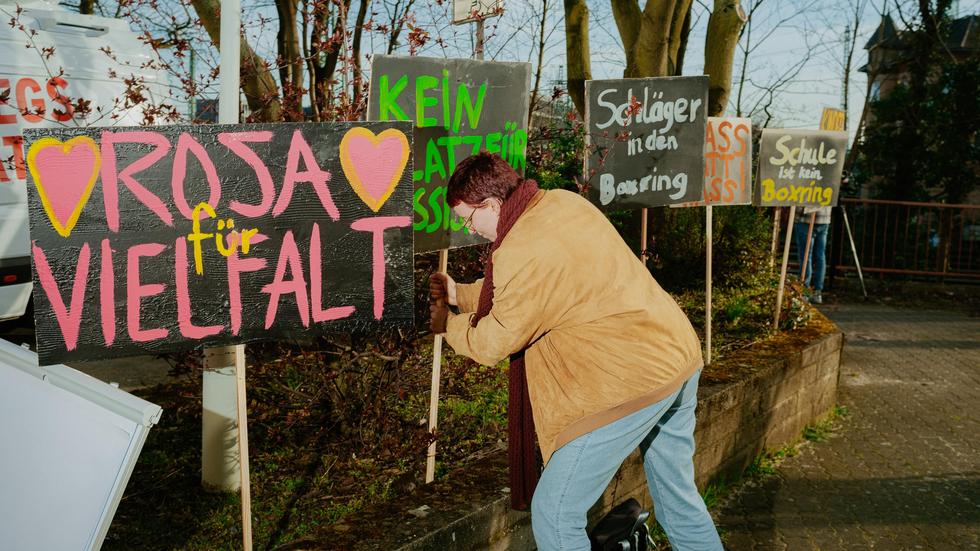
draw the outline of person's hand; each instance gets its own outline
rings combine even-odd
[[[449,310],[448,306],[444,300],[434,300],[430,302],[430,328],[434,334],[441,334],[446,332]]]
[[[450,305],[457,306],[456,284],[452,278],[445,273],[441,272],[436,272],[431,275],[429,280],[430,284],[430,302],[434,302],[442,299]]]

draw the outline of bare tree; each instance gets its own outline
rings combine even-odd
[[[681,48],[684,23],[691,9],[692,0],[671,0],[659,2],[647,2],[641,11],[638,0],[611,0],[612,10],[627,58],[625,77],[658,76],[675,74],[679,53]]]
[[[282,120],[282,108],[279,97],[279,91],[269,65],[264,59],[257,55],[245,38],[240,37],[242,78],[241,82],[249,108],[256,120],[268,122]],[[220,6],[218,0],[190,0],[213,43],[220,48]]]
[[[285,120],[297,121],[304,119],[301,105],[303,93],[304,73],[303,68],[304,62],[300,49],[300,38],[297,28],[298,0],[275,0],[275,5],[277,10],[279,27],[277,37],[278,59],[280,82],[282,89],[282,100]]]
[[[709,19],[705,45],[705,56],[704,73],[709,75],[709,89],[708,110],[709,116],[720,116],[724,113],[731,91],[733,67],[733,58],[738,39],[747,17],[738,0],[715,0],[714,8]]]
[[[398,40],[403,29],[410,16],[413,5],[416,0],[396,0],[392,6],[389,2],[385,2],[386,11],[389,17],[389,23],[387,28],[389,32],[389,38],[386,53],[391,55],[399,44]]]
[[[740,61],[733,108],[737,116],[745,116],[757,119],[762,126],[767,126],[772,121],[777,100],[788,87],[797,81],[798,77],[814,58],[827,49],[827,44],[811,44],[812,29],[810,21],[814,16],[817,7],[826,7],[817,0],[811,0],[798,4],[793,4],[790,10],[785,9],[789,4],[768,2],[764,0],[746,0],[747,20],[739,35],[738,48]],[[753,56],[777,31],[790,28],[796,28],[804,46],[797,48],[801,53],[794,62],[780,68],[753,63]]]
[[[353,32],[351,61],[354,79],[353,90],[354,104],[360,105],[361,101],[363,82],[363,76],[361,68],[361,41],[370,0],[361,0],[355,22]]]
[[[539,93],[541,76],[543,69],[543,57],[544,57],[548,9],[549,5],[549,0],[542,0],[539,22],[538,56],[536,65],[534,83],[530,97],[528,118],[529,124],[536,107]]]
[[[566,51],[568,78],[568,91],[579,113],[584,114],[585,110],[584,83],[591,78],[591,68],[588,27],[589,23],[589,11],[585,0],[564,0],[566,40]]]

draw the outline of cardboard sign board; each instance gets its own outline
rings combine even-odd
[[[846,113],[843,110],[831,108],[824,108],[822,114],[820,124],[820,129],[824,130],[841,131],[845,130]]]
[[[69,360],[87,360],[165,352],[327,332],[367,332],[410,325],[413,320],[411,142],[410,123],[333,123],[321,124],[216,125],[143,128],[32,130],[28,131],[29,201],[38,349],[42,365]]]
[[[100,549],[149,431],[160,418],[161,408],[63,365],[39,368],[36,353],[0,339],[0,438],[6,452],[0,454],[0,540],[4,549],[85,550]]]
[[[503,8],[503,0],[453,0],[453,24],[464,24],[500,14]]]
[[[481,151],[498,153],[523,175],[526,164],[528,94],[531,73],[529,63],[490,62],[462,59],[386,56],[373,57],[368,110],[368,120],[391,121],[413,121],[422,129],[440,127],[447,135],[428,136],[426,143],[417,145],[418,157],[412,177],[417,189],[425,188],[437,180],[448,180],[458,161]],[[432,223],[440,218],[436,211],[446,213],[444,197],[431,201],[430,191],[420,195],[416,189],[414,208],[417,215],[413,226],[416,233],[434,234],[440,232],[448,234],[451,248],[487,242],[463,227],[463,220],[453,215],[441,217],[441,225]],[[431,241],[427,236],[416,239],[423,247],[416,252],[428,251]]]
[[[694,202],[670,206],[689,207],[701,207],[709,204],[715,206],[747,205],[752,204],[752,128],[751,119],[730,117],[709,117],[706,126],[705,155],[705,179],[702,199]]]
[[[787,129],[764,129],[760,143],[758,204],[762,206],[836,206],[838,198],[847,142],[847,132]]]
[[[413,223],[415,238],[414,249],[416,253],[435,251],[450,248],[450,232],[445,226],[445,221],[449,220],[452,228],[454,214],[446,203],[446,193],[449,174],[435,170],[431,170],[415,183],[415,187],[413,204],[415,205]],[[448,136],[448,131],[440,126],[424,128],[414,127],[414,139],[413,143],[415,159],[425,159],[427,144],[431,141],[437,144],[439,139]]]
[[[703,76],[586,81],[586,120],[589,148],[585,168],[589,186],[588,198],[603,210],[651,207],[692,202],[701,199],[704,179],[704,153],[708,78]]]

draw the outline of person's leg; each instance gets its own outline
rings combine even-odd
[[[649,488],[654,502],[655,515],[667,535],[674,551],[700,550],[719,551],[723,549],[716,527],[695,484],[693,457],[695,445],[694,438],[695,417],[699,372],[685,383],[675,401],[664,414],[650,434],[640,445]]]
[[[813,273],[813,288],[818,293],[822,291],[826,270],[826,247],[829,224],[816,224],[814,230],[812,250],[813,261],[812,265]]]
[[[655,427],[662,414],[676,401],[679,390],[669,397],[646,408],[577,438],[555,451],[543,472],[532,498],[532,528],[539,551],[589,551],[590,545],[586,531],[588,511],[603,493],[624,460]]]
[[[803,282],[805,286],[809,286],[812,273],[812,253],[807,260],[807,265],[804,269],[803,262],[805,254],[805,249],[809,227],[808,223],[797,222],[794,226],[793,238],[797,253],[797,259],[800,265],[800,278]]]

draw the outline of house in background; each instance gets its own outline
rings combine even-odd
[[[897,29],[890,15],[885,14],[877,28],[864,47],[868,52],[868,62],[858,70],[867,74],[869,90],[868,99],[872,101],[885,97],[899,84],[908,80],[910,55],[902,38],[904,32]],[[980,51],[980,15],[971,15],[953,20],[945,46],[948,52],[957,60],[962,60]]]
[[[898,29],[890,15],[885,14],[877,28],[863,47],[868,53],[867,63],[858,70],[868,75],[868,88],[855,142],[861,142],[866,128],[870,125],[874,125],[874,119],[870,109],[870,104],[877,100],[887,97],[899,84],[907,83],[911,77],[911,70],[912,53],[904,38],[907,31]],[[949,32],[945,45],[946,51],[958,61],[964,60],[980,52],[980,15],[970,15],[955,19],[950,24]],[[865,199],[870,196],[871,190],[865,187],[861,189],[854,189],[850,192]],[[980,189],[970,195],[970,203],[980,202]]]

